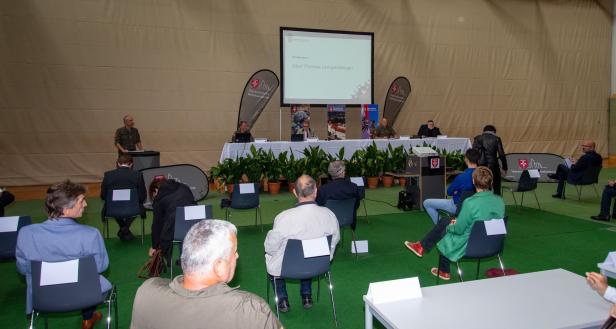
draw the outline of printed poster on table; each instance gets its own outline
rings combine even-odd
[[[328,119],[327,123],[328,125],[327,129],[328,133],[328,140],[341,140],[346,139],[346,116],[345,105],[336,104],[327,106],[328,112]]]

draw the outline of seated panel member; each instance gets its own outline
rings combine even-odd
[[[220,220],[204,220],[194,225],[186,235],[182,249],[181,264],[184,274],[176,277],[172,280],[158,277],[148,279],[138,289],[134,300],[131,324],[131,329],[210,328],[241,329],[247,328],[278,329],[282,326],[265,301],[257,295],[227,285],[233,279],[239,254],[237,250],[237,229],[232,223]]]
[[[467,167],[463,173],[459,174],[449,186],[446,194],[453,197],[449,199],[426,199],[423,203],[424,208],[432,220],[434,224],[438,224],[439,216],[438,210],[443,210],[451,214],[455,214],[460,204],[460,199],[464,191],[473,191],[474,187],[472,179],[473,172],[477,166],[477,162],[480,157],[479,151],[471,148],[466,151],[464,159]]]
[[[394,131],[393,127],[389,126],[388,119],[384,117],[380,120],[378,127],[375,129],[374,133],[374,137],[377,138],[397,138],[399,137],[395,130]]]
[[[563,190],[565,182],[569,179],[575,181],[581,179],[587,169],[591,167],[602,167],[602,158],[595,150],[595,142],[591,140],[584,140],[581,145],[583,154],[579,159],[571,159],[571,166],[569,167],[565,164],[559,164],[555,173],[553,174],[549,174],[547,177],[558,180],[556,194],[551,196],[555,198],[564,198]]]
[[[297,130],[296,133],[297,134],[302,134],[305,141],[308,138],[312,138],[316,137],[316,136],[310,126],[310,120],[306,119],[302,121],[302,127]]]
[[[232,137],[231,142],[235,142],[236,140],[236,134],[249,134],[249,140],[250,142],[254,142],[254,138],[251,133],[250,128],[251,128],[247,121],[240,121],[238,125],[238,128],[236,132],[235,131]]]
[[[346,172],[344,162],[339,160],[329,163],[328,172],[332,179],[332,180],[318,189],[316,203],[321,206],[325,206],[327,200],[342,200],[355,198],[355,210],[353,216],[353,221],[352,228],[355,229],[356,225],[356,219],[357,209],[359,208],[361,200],[365,197],[365,190],[359,187],[354,183],[345,178]]]
[[[446,218],[441,218],[431,231],[419,242],[404,241],[405,246],[417,256],[422,257],[425,252],[430,250],[436,245],[439,251],[439,267],[430,269],[433,276],[438,276],[444,280],[450,280],[450,261],[457,261],[464,256],[471,230],[474,222],[479,221],[504,218],[505,208],[502,198],[491,191],[493,178],[492,173],[487,167],[477,167],[472,176],[477,193],[465,200],[458,217],[454,219]]]
[[[146,198],[146,192],[145,185],[142,173],[137,171],[132,170],[133,162],[132,156],[128,154],[122,154],[118,156],[117,164],[117,168],[113,170],[105,172],[103,180],[101,184],[101,189],[100,198],[105,201],[108,192],[115,189],[134,189],[138,191],[139,204],[142,205]],[[130,226],[135,217],[130,218],[114,218],[119,226],[118,236],[121,240],[126,241],[134,239],[132,232],[130,230]],[[145,211],[142,206],[142,215],[145,216]],[[103,213],[105,210],[106,202],[103,206]]]
[[[340,235],[338,222],[333,212],[327,208],[319,206],[315,202],[317,194],[316,184],[313,178],[307,175],[303,175],[296,180],[294,193],[298,199],[298,203],[292,208],[284,211],[277,215],[274,221],[273,228],[268,232],[264,243],[267,272],[271,276],[279,276],[281,272],[282,262],[287,241],[292,238],[301,240],[317,238],[332,235],[330,259],[333,259],[335,248],[340,239]],[[278,305],[280,312],[288,312],[290,307],[285,281],[277,278],[275,288],[279,298]],[[311,287],[312,279],[300,280],[300,293],[302,298],[303,308],[312,308]]]
[[[107,269],[109,262],[108,255],[101,235],[98,229],[90,226],[80,224],[75,220],[81,217],[87,204],[85,197],[86,191],[84,186],[67,180],[48,187],[45,205],[49,218],[40,224],[34,224],[23,227],[19,232],[16,249],[16,263],[19,273],[26,275],[27,291],[27,297],[26,314],[32,314],[32,282],[31,261],[38,260],[49,262],[60,262],[93,255],[99,274]],[[95,312],[96,306],[82,310],[82,328],[89,329],[93,327],[95,322],[99,321],[102,317],[101,312]],[[102,294],[108,292],[112,287],[109,281],[103,276],[99,276]]]
[[[115,135],[115,146],[117,149],[119,154],[128,152],[129,151],[144,150],[141,142],[140,135],[138,129],[134,127],[135,123],[133,118],[130,114],[123,117],[124,126],[117,129]]]
[[[417,135],[423,138],[426,137],[436,137],[441,134],[439,127],[435,127],[435,124],[433,120],[428,120],[426,124],[421,125],[418,131]]]

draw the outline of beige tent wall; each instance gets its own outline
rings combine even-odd
[[[122,115],[133,114],[147,149],[161,150],[161,164],[192,163],[206,170],[218,161],[221,148],[234,131],[242,88],[252,73],[265,67],[279,73],[279,26],[365,31],[375,32],[375,101],[382,104],[390,82],[397,76],[409,77],[414,89],[395,126],[401,134],[414,134],[420,123],[432,117],[447,135],[474,137],[486,123],[495,124],[509,151],[552,152],[567,155],[577,153],[580,138],[596,138],[600,153],[607,155],[607,115],[610,80],[611,1],[437,0],[42,0],[4,0],[0,4],[0,185],[45,184],[69,177],[82,182],[99,181],[104,171],[113,167],[116,155],[113,145],[113,131],[122,125]],[[254,135],[278,139],[279,98],[278,91],[253,129]],[[358,137],[359,123],[349,122],[349,136]],[[283,138],[287,138],[288,114],[283,108]],[[358,121],[357,113],[350,113],[350,121]],[[327,116],[315,115],[318,122]],[[313,121],[313,126],[326,124]]]

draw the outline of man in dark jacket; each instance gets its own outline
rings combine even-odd
[[[492,125],[486,125],[483,130],[483,133],[474,138],[473,147],[479,151],[481,155],[478,165],[487,167],[492,171],[493,177],[493,192],[498,195],[501,195],[501,172],[507,172],[508,168],[504,150],[501,140],[496,134],[496,128]],[[499,159],[502,165],[503,166],[499,166]]]
[[[579,159],[569,159],[570,162],[566,164],[559,164],[555,173],[547,176],[550,178],[558,180],[557,190],[553,197],[556,198],[564,198],[563,188],[564,190],[564,184],[567,180],[575,182],[581,179],[587,169],[593,167],[602,167],[602,158],[595,150],[595,142],[591,140],[584,140],[581,145],[583,154]]]
[[[353,216],[353,220],[352,229],[354,230],[356,226],[356,213],[361,201],[365,196],[365,191],[363,187],[358,187],[356,184],[345,179],[345,166],[343,161],[334,161],[329,164],[328,172],[332,179],[332,181],[317,190],[317,197],[316,201],[319,206],[325,206],[328,199],[337,200],[342,200],[355,198],[355,208]]]
[[[135,189],[137,192],[140,206],[142,205],[146,197],[146,193],[145,186],[142,174],[140,172],[132,170],[133,160],[131,156],[127,154],[119,154],[117,162],[117,168],[113,170],[105,172],[103,180],[101,184],[101,191],[100,196],[103,201],[106,201],[107,194],[116,189]],[[128,218],[114,218],[119,226],[118,237],[124,241],[135,239],[130,230],[130,226],[135,218],[135,217]],[[106,202],[103,206],[103,216],[105,212]],[[145,216],[145,211],[142,206],[142,216]]]
[[[195,205],[194,197],[189,187],[172,179],[167,180],[163,177],[154,180],[151,184],[149,190],[151,199],[153,200],[153,209],[152,238],[152,246],[148,252],[151,257],[156,249],[161,249],[169,265],[171,260],[171,248],[174,235],[175,218],[176,208],[181,207]]]
[[[0,217],[4,217],[5,207],[7,206],[15,200],[15,198],[13,194],[12,194],[8,191],[6,189],[0,188]]]
[[[441,134],[439,127],[435,127],[435,124],[433,120],[428,120],[426,124],[421,125],[417,134],[419,136],[423,138],[426,137],[436,137]]]

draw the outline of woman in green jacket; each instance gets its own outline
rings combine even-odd
[[[457,218],[440,218],[436,226],[419,242],[413,242],[405,241],[405,246],[419,257],[423,257],[424,252],[431,250],[436,245],[440,253],[439,258],[439,268],[432,268],[431,273],[436,276],[438,275],[442,280],[450,280],[450,261],[457,261],[464,256],[468,241],[469,236],[474,222],[479,221],[504,218],[505,212],[505,207],[502,198],[492,193],[492,186],[493,176],[491,171],[486,167],[477,167],[472,176],[477,193],[470,197],[464,200],[461,210]]]

